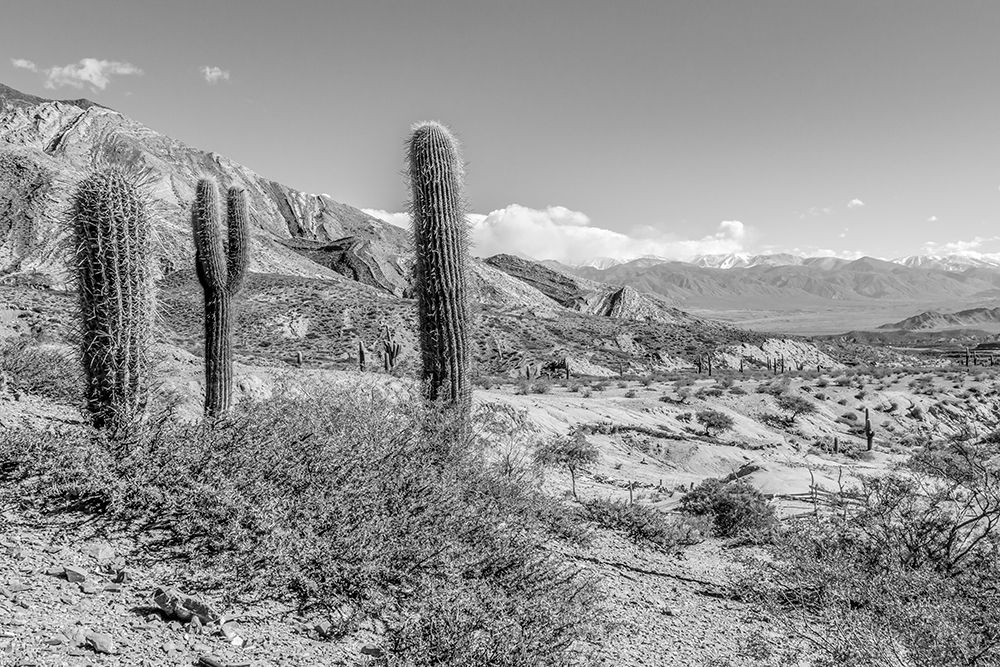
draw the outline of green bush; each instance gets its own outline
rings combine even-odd
[[[230,419],[213,427],[205,423],[182,423],[166,415],[127,442],[112,442],[92,431],[77,427],[56,433],[5,433],[0,453],[0,487],[19,501],[102,512],[106,520],[162,529],[170,533],[159,547],[186,563],[180,584],[195,590],[220,588],[230,596],[242,593],[270,595],[318,608],[349,602],[365,613],[380,614],[388,607],[400,612],[389,625],[386,649],[393,664],[458,664],[535,665],[565,664],[570,648],[594,628],[597,600],[593,581],[571,561],[545,547],[560,534],[565,515],[523,477],[497,473],[482,438],[450,439],[456,432],[447,413],[424,410],[415,395],[391,395],[374,388],[370,391],[323,391],[312,397],[239,405]]]
[[[725,483],[717,479],[706,479],[681,498],[681,511],[692,515],[707,517],[713,522],[716,534],[722,537],[732,537],[740,535],[760,535],[774,525],[774,514],[773,509],[761,493],[744,480],[740,479]]]

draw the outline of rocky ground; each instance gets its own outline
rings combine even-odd
[[[669,512],[675,509],[681,490],[708,477],[742,474],[777,501],[786,518],[807,508],[811,484],[835,489],[838,482],[881,472],[908,453],[898,435],[915,432],[945,434],[964,427],[988,428],[999,406],[985,370],[972,373],[957,369],[930,373],[900,373],[883,377],[803,374],[788,378],[784,391],[803,396],[817,405],[817,411],[784,428],[766,422],[761,415],[776,411],[774,395],[757,390],[774,377],[686,378],[672,382],[613,381],[596,390],[595,380],[550,386],[544,393],[527,393],[516,383],[477,392],[477,403],[504,403],[525,411],[541,438],[567,432],[575,425],[585,424],[602,457],[577,480],[580,497],[628,498]],[[322,619],[275,601],[239,600],[230,608],[222,608],[211,591],[187,591],[212,610],[201,622],[177,616],[156,601],[156,590],[174,587],[184,566],[147,551],[142,533],[111,529],[97,518],[71,513],[45,515],[16,503],[0,508],[0,665],[288,665],[364,665],[376,660],[381,630],[373,621],[342,641],[324,641]],[[754,665],[757,646],[781,644],[781,635],[760,613],[731,594],[748,548],[711,540],[674,554],[637,546],[616,533],[600,531],[594,544],[571,554],[579,563],[603,575],[611,631],[597,650],[602,665]],[[241,398],[262,397],[290,382],[359,382],[360,374],[243,367],[236,378]],[[42,397],[7,394],[0,401],[0,419],[6,428],[38,428],[73,420],[67,410]],[[822,448],[836,435],[844,443],[863,444],[847,414],[856,414],[869,405],[878,435],[874,452],[854,458]],[[169,362],[172,389],[190,392],[191,409],[196,413],[198,362],[178,350]],[[734,429],[706,437],[690,416],[708,407],[733,416]],[[570,477],[558,469],[548,472],[545,484],[552,494],[566,494]],[[388,377],[368,373],[367,382],[387,381]]]

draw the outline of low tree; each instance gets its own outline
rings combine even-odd
[[[577,471],[584,465],[596,462],[600,456],[596,447],[586,439],[582,431],[578,430],[570,435],[551,439],[542,443],[535,452],[535,458],[538,463],[544,466],[559,467],[564,466],[570,471],[573,498],[577,498],[575,483]]]
[[[711,436],[712,431],[720,432],[728,430],[734,426],[734,422],[733,418],[726,414],[716,410],[707,409],[698,412],[696,416],[698,422],[705,427],[705,432],[706,436]]]
[[[816,405],[812,402],[800,396],[786,393],[778,396],[777,401],[778,407],[788,413],[789,420],[793,422],[800,416],[814,414],[817,410]]]

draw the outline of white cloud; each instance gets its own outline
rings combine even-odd
[[[394,225],[408,230],[410,226],[410,218],[408,213],[404,212],[391,213],[380,209],[360,209],[366,214]]]
[[[845,227],[839,235],[839,238],[845,238],[849,232],[849,228]]]
[[[679,239],[647,227],[632,235],[593,226],[586,214],[559,206],[550,206],[541,210],[514,204],[482,216],[470,216],[472,244],[477,255],[487,256],[499,253],[510,253],[538,259],[551,259],[571,263],[598,257],[626,260],[648,255],[679,259],[689,259],[700,254],[723,254],[743,251],[747,228],[739,221],[722,221],[716,232],[697,239]]]
[[[799,218],[804,219],[807,217],[816,217],[833,213],[833,209],[829,207],[822,207],[814,206],[809,208],[803,213],[799,213]]]
[[[11,59],[12,66],[43,74],[45,78],[44,83],[45,88],[52,89],[64,86],[79,88],[88,85],[95,90],[104,90],[111,81],[112,76],[127,75],[139,75],[143,74],[142,70],[136,66],[126,62],[100,60],[93,58],[83,58],[79,62],[47,68],[39,68],[34,62],[23,59]]]
[[[929,222],[936,222],[938,221],[938,217],[936,215],[932,215],[926,220]]]
[[[487,214],[468,214],[473,253],[483,257],[501,253],[515,254],[536,259],[552,259],[575,264],[598,256],[624,260],[644,256],[654,256],[675,259],[690,259],[701,254],[723,254],[742,252],[748,231],[742,222],[734,220],[722,221],[715,232],[696,239],[679,239],[650,226],[639,227],[632,235],[593,226],[587,214],[560,206],[550,206],[540,210],[514,204]],[[409,228],[409,215],[405,213],[392,213],[377,209],[361,209],[367,214],[400,227]]]
[[[865,203],[861,200],[857,198],[853,198],[846,204],[849,209],[864,207]]]
[[[1000,239],[1000,235],[988,237],[977,236],[971,239],[954,241],[941,243],[933,241],[928,241],[924,243],[924,253],[934,255],[958,255],[970,257],[982,257],[988,254],[983,252],[983,246],[997,243]]]
[[[26,69],[33,72],[37,72],[38,70],[37,65],[32,61],[25,59],[18,59],[12,58],[11,61],[12,65],[16,68]]]
[[[200,71],[205,81],[210,84],[214,84],[223,81],[229,81],[231,73],[228,71],[216,66],[203,66]]]

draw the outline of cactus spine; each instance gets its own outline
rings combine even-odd
[[[423,382],[430,400],[451,402],[466,416],[471,408],[470,359],[470,329],[472,325],[468,297],[468,256],[467,227],[463,196],[463,168],[458,143],[447,128],[435,121],[414,125],[408,148],[409,178],[411,189],[411,212],[416,259],[414,272],[417,295]]]
[[[203,179],[198,182],[192,217],[192,222],[197,273],[204,293],[205,327],[205,377],[206,381],[205,414],[210,417],[220,416],[229,410],[232,400],[232,352],[234,309],[233,299],[238,295],[245,281],[249,254],[249,235],[247,207],[245,194],[239,187],[228,188],[226,207],[228,234],[228,244],[223,243],[217,187],[212,180]]]
[[[82,360],[86,379],[86,406],[96,428],[125,429],[143,414],[148,398],[150,360],[148,356],[154,312],[154,290],[151,270],[152,248],[149,202],[140,176],[114,167],[91,175],[80,184],[73,201],[72,217],[75,245],[75,266],[81,321]]]

